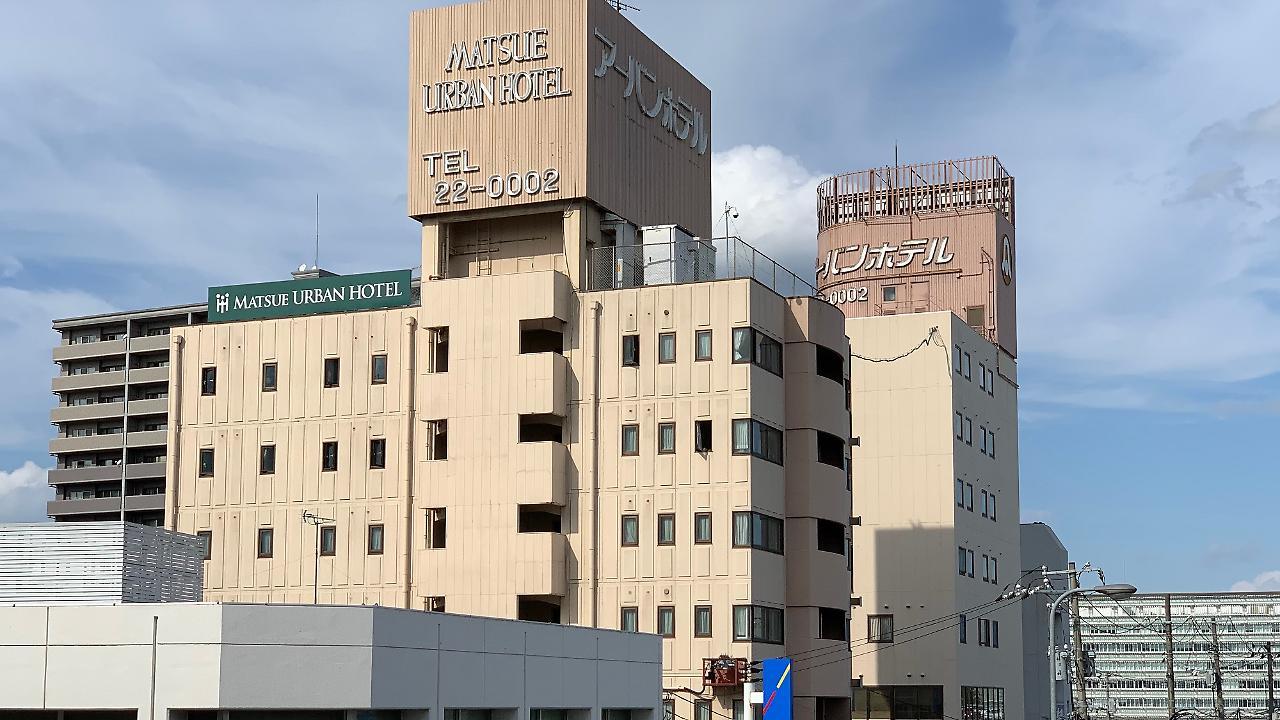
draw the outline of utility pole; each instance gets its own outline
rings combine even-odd
[[[1219,720],[1225,720],[1225,706],[1223,692],[1220,652],[1216,618],[1210,620],[1212,663],[1213,676],[1215,715]]]
[[[1166,593],[1163,599],[1165,620],[1164,625],[1166,674],[1168,719],[1173,720],[1176,712],[1175,705],[1174,647],[1173,642],[1171,614],[1171,596]]]
[[[1078,716],[1082,720],[1089,720],[1085,689],[1085,671],[1083,647],[1079,624],[1079,608],[1077,598],[1073,596],[1070,600],[1071,624],[1071,635],[1073,662],[1073,714]],[[1073,590],[1079,588],[1079,576],[1074,562],[1068,562],[1069,573],[1067,577],[1069,589]]]
[[[1267,716],[1268,720],[1274,720],[1276,709],[1276,703],[1274,693],[1274,662],[1272,648],[1272,642],[1269,641],[1265,643],[1265,649],[1267,661],[1267,695],[1268,699],[1267,710]]]

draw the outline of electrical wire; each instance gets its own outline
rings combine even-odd
[[[917,351],[929,345],[938,334],[938,327],[935,326],[930,329],[929,334],[920,343],[908,350],[896,356],[890,357],[875,358],[861,355],[850,350],[850,357],[873,363],[884,363],[897,361],[905,358]],[[948,368],[950,368],[950,362],[948,359]]]

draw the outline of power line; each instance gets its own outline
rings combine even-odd
[[[939,327],[935,326],[930,329],[929,334],[920,343],[908,350],[896,356],[876,358],[861,355],[850,350],[850,357],[869,362],[878,363],[894,362],[905,358],[917,351],[929,345],[938,333]]]

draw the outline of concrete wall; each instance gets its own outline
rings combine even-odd
[[[641,717],[657,718],[660,699],[660,644],[653,636],[384,608],[186,604],[0,608],[0,670],[6,679],[0,711],[24,709],[127,709],[147,718],[153,709],[157,719],[174,709],[419,709],[441,718],[445,708],[507,708],[527,717],[529,708],[570,708],[588,711],[593,720],[607,707],[641,710]]]
[[[1048,656],[1049,598],[1022,603],[1023,625],[1025,716],[1027,720],[1046,719],[1069,716],[1071,696],[1069,684],[1065,680],[1057,681],[1057,701],[1061,710],[1054,716],[1050,711],[1047,685],[1053,672]],[[1022,564],[1028,570],[1043,567],[1050,571],[1067,569],[1068,552],[1048,525],[1039,522],[1020,525]],[[1069,617],[1064,603],[1058,614],[1055,645],[1061,649],[1070,641]],[[1060,592],[1067,590],[1064,578],[1056,578],[1055,589]]]

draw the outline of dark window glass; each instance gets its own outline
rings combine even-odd
[[[426,547],[433,549],[442,549],[446,547],[446,508],[432,508],[426,510]]]
[[[748,605],[735,605],[733,609],[733,640],[738,641],[748,641],[780,644],[784,643],[784,618],[782,609]]]
[[[385,384],[387,381],[387,355],[382,354],[372,356],[371,373],[371,384]]]
[[[276,449],[274,445],[262,445],[260,448],[260,474],[273,474],[276,470]]]
[[[669,638],[675,637],[675,608],[671,606],[659,606],[657,609],[657,623],[656,630],[659,635]]]
[[[270,528],[259,528],[257,538],[257,558],[271,558],[273,555],[273,530]]]
[[[755,331],[755,364],[772,373],[781,376],[783,372],[783,356],[781,343],[762,332]]]
[[[381,524],[373,524],[368,527],[368,535],[367,552],[371,555],[379,555],[383,553],[384,539],[384,526]]]
[[[662,454],[669,454],[675,452],[676,434],[676,428],[675,423],[658,423],[658,452]]]
[[[712,607],[704,605],[694,607],[694,637],[711,637],[713,628],[712,625]]]
[[[386,466],[386,440],[383,438],[376,438],[370,440],[369,467],[372,469],[384,469]]]
[[[323,387],[330,388],[338,387],[339,381],[340,362],[338,358],[325,358],[323,366]]]
[[[733,328],[732,333],[732,363],[752,363],[754,342],[752,335],[752,328]]]
[[[639,542],[638,536],[639,520],[638,515],[631,514],[629,515],[623,515],[621,519],[621,546],[628,547],[638,546]]]
[[[675,515],[670,513],[662,513],[657,515],[657,545],[675,545]]]
[[[816,345],[816,374],[844,386],[844,359],[841,353],[821,345]]]
[[[199,452],[199,476],[204,477],[211,477],[214,473],[214,450],[211,448],[202,448]]]
[[[732,429],[734,454],[751,454],[762,459],[781,465],[784,461],[783,452],[783,432],[778,429],[754,419],[734,419]],[[841,450],[842,461],[840,467],[843,467],[843,450]]]
[[[964,614],[959,614],[959,623],[958,627],[959,631],[959,642],[962,644],[967,644],[967,616]]]
[[[837,522],[820,519],[816,520],[817,537],[817,550],[843,555],[846,543],[845,538],[844,526]]]
[[[712,359],[713,355],[713,348],[712,343],[713,335],[711,330],[698,330],[695,334],[695,361],[708,361]]]
[[[199,531],[195,534],[202,540],[204,551],[203,560],[211,560],[212,554],[212,531],[208,530],[202,530],[204,531]]]
[[[626,632],[638,632],[638,608],[632,607],[621,607],[620,625],[619,629]]]
[[[698,420],[694,422],[695,432],[695,439],[694,443],[695,451],[701,453],[710,452],[713,448],[712,420]]]
[[[819,620],[819,638],[829,640],[845,640],[848,632],[848,622],[845,611],[837,608],[818,608]]]
[[[322,471],[330,472],[338,470],[338,443],[335,441],[326,441],[322,443]]]
[[[273,392],[277,390],[277,363],[264,363],[262,367],[262,390],[265,392]]]
[[[784,550],[783,541],[783,520],[755,512],[737,511],[732,514],[733,528],[733,547],[752,548],[782,554]]]
[[[869,615],[867,619],[868,621],[867,642],[872,643],[892,643],[894,626],[892,614],[884,614],[882,615]]]
[[[621,446],[621,454],[624,456],[635,456],[639,454],[639,426],[634,424],[622,425]]]
[[[712,522],[712,514],[708,512],[703,512],[694,514],[694,540],[695,544],[706,544],[712,542],[713,525]]]
[[[624,335],[622,338],[622,366],[627,367],[638,367],[640,363],[640,344],[638,335]]]
[[[320,554],[323,556],[332,556],[336,555],[336,527],[330,526],[325,526],[320,528]]]
[[[674,363],[676,359],[676,337],[675,333],[662,333],[658,335],[658,362],[662,364]]]
[[[217,371],[215,367],[205,367],[201,369],[201,394],[205,396],[211,396],[216,394],[216,379]]]
[[[817,439],[817,461],[843,470],[845,466],[845,443],[841,438],[835,435],[821,431],[816,431]]]

